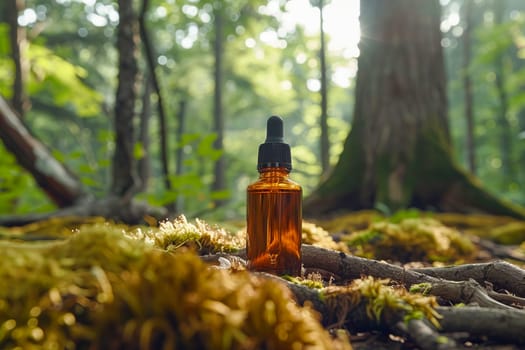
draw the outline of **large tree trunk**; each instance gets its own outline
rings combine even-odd
[[[382,206],[394,210],[405,207],[414,207],[465,212],[476,211],[485,211],[497,214],[525,217],[525,210],[505,204],[484,191],[453,162],[448,125],[444,59],[441,44],[439,0],[402,0],[396,1],[368,0],[361,2],[361,37],[356,88],[356,100],[353,125],[338,163],[333,171],[305,203],[305,215],[312,215],[325,213],[340,209],[354,210]]]
[[[0,97],[0,138],[4,143],[6,149],[12,153],[16,158],[19,164],[31,173],[37,183],[49,196],[60,207],[70,206],[85,196],[81,183],[65,166],[56,160],[45,146],[32,136],[30,132],[24,125],[2,97]]]
[[[137,28],[137,20],[133,8],[131,0],[119,0],[119,11],[120,19],[117,37],[117,47],[119,54],[119,66],[118,85],[116,97],[114,124],[114,129],[116,133],[116,139],[115,152],[113,158],[113,176],[111,188],[111,193],[120,197],[132,195],[135,190],[136,174],[135,160],[133,155],[134,143],[134,129],[133,125],[136,94],[137,62],[137,48],[136,44]]]

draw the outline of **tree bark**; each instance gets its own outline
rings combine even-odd
[[[4,143],[5,147],[15,156],[19,164],[31,173],[36,182],[49,196],[58,206],[62,207],[69,206],[78,201],[86,195],[79,180],[74,176],[72,172],[54,158],[46,147],[30,133],[4,99],[0,96],[0,137]]]
[[[119,63],[118,86],[116,95],[116,99],[114,123],[114,129],[116,133],[115,148],[113,159],[113,175],[111,187],[111,194],[122,197],[131,196],[136,189],[136,171],[134,155],[134,111],[136,97],[137,61],[137,48],[136,44],[137,34],[137,21],[131,0],[118,0],[120,17],[117,36],[117,48],[119,55]]]
[[[380,206],[391,211],[408,207],[460,212],[485,212],[524,218],[525,210],[502,201],[483,190],[475,180],[467,175],[453,160],[447,116],[447,106],[444,61],[441,43],[439,2],[432,0],[403,0],[392,2],[377,0],[361,1],[361,36],[356,87],[356,99],[353,124],[338,163],[331,173],[305,202],[304,211],[307,216],[326,214],[336,210],[354,210],[372,208]]]

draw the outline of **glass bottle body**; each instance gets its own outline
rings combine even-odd
[[[252,270],[261,271],[277,274],[300,275],[301,269],[302,208],[302,187],[288,178],[289,169],[284,168],[265,168],[260,170],[259,180],[247,187],[247,246],[248,268]]]

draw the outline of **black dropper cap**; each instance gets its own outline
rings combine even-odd
[[[267,122],[267,134],[265,142],[259,146],[258,157],[258,162],[257,169],[259,170],[270,167],[283,167],[290,171],[292,168],[290,146],[283,141],[283,120],[277,116],[271,116]]]

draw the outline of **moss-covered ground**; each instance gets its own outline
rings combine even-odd
[[[217,253],[236,253],[244,247],[245,234],[242,228],[234,232],[196,220],[189,221],[182,217],[153,227],[115,224],[100,218],[71,218],[55,219],[16,228],[0,228],[0,250],[3,256],[0,270],[0,349],[321,349],[351,349],[348,334],[325,329],[320,322],[321,316],[310,308],[298,306],[284,284],[243,270],[243,263],[233,269],[208,265],[198,256]],[[511,244],[518,251],[525,248],[525,223],[506,218],[485,216],[464,216],[406,211],[387,218],[375,212],[359,212],[316,223],[304,222],[303,242],[358,255],[404,263],[438,264],[477,261],[481,255],[475,237]],[[343,300],[349,313],[354,306],[364,302],[370,318],[377,319],[400,310],[408,317],[425,318],[435,323],[440,320],[433,310],[434,298],[412,293],[383,281],[364,277],[344,286],[330,285],[329,281],[310,276],[291,280],[311,288],[317,288],[329,306]]]

